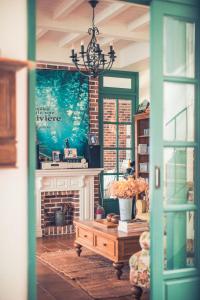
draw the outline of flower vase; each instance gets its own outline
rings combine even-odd
[[[120,220],[123,221],[128,221],[132,219],[132,209],[133,199],[126,199],[120,198],[119,201]]]

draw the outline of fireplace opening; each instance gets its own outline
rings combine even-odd
[[[74,224],[74,220],[79,219],[79,191],[72,190],[74,191],[64,191],[42,192],[41,195],[41,218],[42,234],[43,236],[56,235],[60,235],[71,234],[75,232]]]

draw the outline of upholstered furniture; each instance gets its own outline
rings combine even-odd
[[[149,211],[149,202],[146,200],[142,200],[138,199],[137,201],[136,199],[136,214],[135,218],[138,219],[145,221],[147,221],[149,223],[150,212]]]
[[[143,232],[140,237],[139,242],[142,249],[142,250],[132,255],[129,261],[130,269],[130,282],[132,286],[133,295],[135,299],[139,300],[140,299],[143,292],[143,290],[148,290],[150,287],[150,257],[149,253],[150,245],[150,233],[148,232]]]

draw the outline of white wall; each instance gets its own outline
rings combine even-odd
[[[149,68],[144,70],[143,70],[139,72],[139,102],[141,102],[145,99],[149,100],[150,102],[150,72]]]
[[[1,202],[0,223],[0,300],[23,300],[27,299],[27,77],[26,70],[21,70],[17,76],[17,165],[17,169],[0,169],[0,198]],[[2,56],[19,59],[26,59],[27,55],[27,41],[26,0],[0,0],[0,47]]]

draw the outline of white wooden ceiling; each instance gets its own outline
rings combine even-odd
[[[148,7],[139,5],[134,5],[124,1],[112,0],[100,0],[95,10],[95,23],[98,27],[100,32],[99,39],[100,46],[107,52],[110,43],[113,43],[117,55],[117,59],[113,67],[115,69],[139,71],[148,67],[149,55],[149,11]],[[37,0],[37,60],[42,61],[66,63],[71,63],[69,56],[70,56],[72,44],[78,51],[82,41],[86,46],[89,40],[87,31],[90,26],[91,28],[92,9],[87,0]]]

